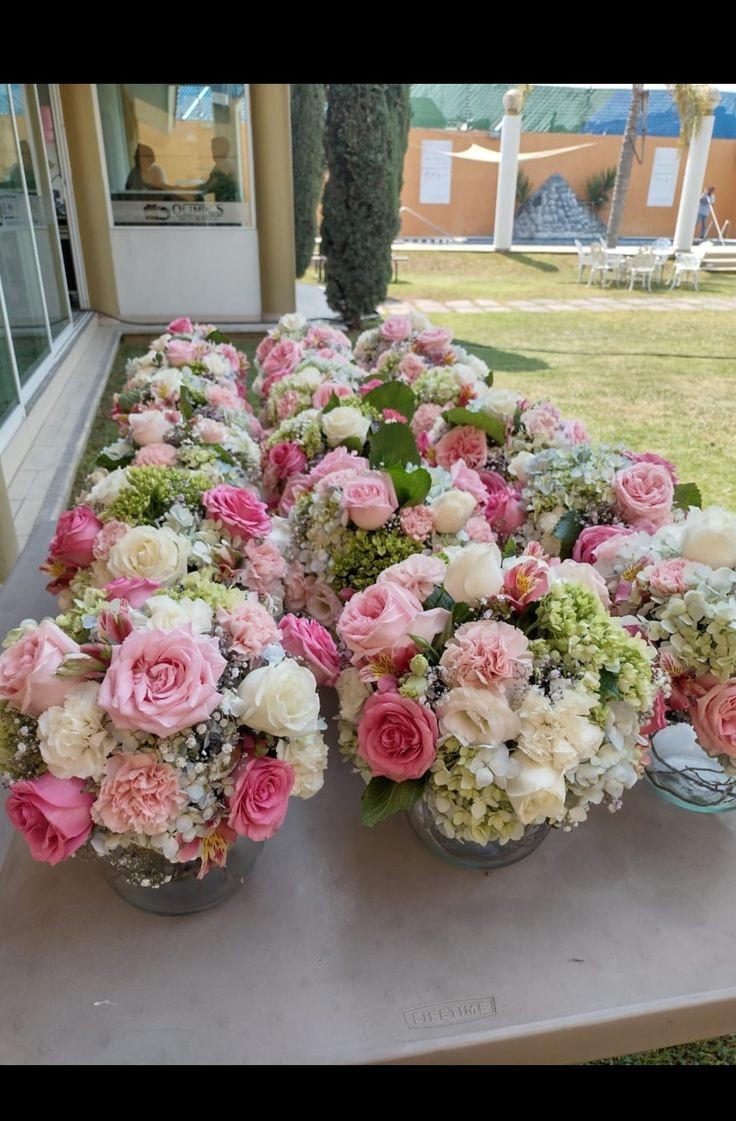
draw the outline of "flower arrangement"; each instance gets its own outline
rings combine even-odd
[[[290,795],[308,799],[322,787],[326,757],[315,677],[303,662],[306,643],[283,632],[253,594],[212,584],[216,600],[182,597],[140,588],[126,598],[98,599],[84,615],[84,641],[78,642],[63,620],[26,621],[6,637],[0,660],[0,772],[10,791],[6,811],[36,860],[56,864],[79,853],[99,855],[133,884],[157,888],[177,876],[177,864],[200,860],[199,877],[225,864],[230,847],[239,835],[261,842],[273,836],[285,819]],[[298,650],[300,661],[286,653],[286,645]]]
[[[638,728],[654,704],[651,650],[640,637],[632,637],[574,572],[563,573],[561,565],[543,566],[536,556],[503,559],[495,544],[476,543],[432,557],[414,556],[386,570],[377,582],[349,600],[336,629],[354,663],[338,678],[340,749],[369,782],[363,799],[363,820],[369,826],[423,798],[440,832],[447,837],[482,845],[520,840],[528,828],[544,822],[566,828],[584,821],[592,804],[607,803],[611,811],[619,807],[622,793],[640,777],[644,738]]]
[[[235,380],[243,396],[245,379],[249,364],[245,355],[230,344],[226,337],[212,324],[195,324],[187,317],[178,317],[170,322],[165,333],[152,341],[147,354],[129,361],[126,368],[128,379],[125,390],[134,391],[142,386],[164,368],[181,369],[214,382]]]
[[[331,360],[341,357],[350,358],[352,351],[350,340],[344,333],[327,324],[311,323],[300,313],[290,313],[281,317],[278,323],[261,342],[256,351],[256,364],[257,374],[253,387],[255,393],[267,400],[274,385],[294,372],[305,358]]]

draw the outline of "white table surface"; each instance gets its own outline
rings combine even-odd
[[[472,1062],[565,1063],[736,1031],[736,815],[695,815],[665,804],[644,783],[629,794],[621,813],[594,812],[588,824],[570,833],[554,832],[523,862],[488,874],[457,869],[426,851],[402,816],[369,831],[359,823],[360,780],[335,756],[323,792],[311,802],[294,801],[283,829],[265,848],[245,885],[228,901],[204,914],[171,918],[141,913],[115,896],[93,864],[74,861],[54,868],[32,862],[21,838],[12,836],[0,875],[0,1062],[16,1064],[64,1064]]]

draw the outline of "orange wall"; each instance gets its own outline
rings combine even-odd
[[[497,183],[498,165],[476,161],[452,159],[451,200],[449,204],[419,204],[421,145],[422,139],[452,139],[454,151],[464,151],[473,143],[498,152],[501,143],[481,131],[455,132],[451,130],[411,129],[405,161],[402,204],[452,236],[489,236],[493,229]],[[588,143],[591,147],[535,161],[522,162],[519,166],[530,179],[535,190],[554,173],[562,175],[580,198],[584,198],[584,183],[592,174],[617,165],[621,146],[621,137],[562,133],[522,133],[521,152],[538,151]],[[684,166],[682,160],[672,208],[648,207],[646,203],[654,154],[657,147],[677,147],[676,139],[649,136],[645,141],[643,163],[634,162],[621,232],[623,236],[673,236]],[[714,184],[716,188],[716,215],[721,226],[730,217],[729,237],[736,237],[736,140],[715,140],[711,145],[704,185]],[[405,210],[402,214],[401,236],[417,237],[437,235],[438,231]],[[599,214],[605,224],[608,215],[606,208]],[[637,154],[641,151],[641,139],[637,143]]]

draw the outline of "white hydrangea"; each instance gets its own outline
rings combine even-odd
[[[147,628],[168,631],[176,628],[190,626],[194,633],[210,633],[212,625],[213,610],[204,600],[186,597],[176,600],[167,595],[158,594],[149,598],[145,605],[148,615]]]

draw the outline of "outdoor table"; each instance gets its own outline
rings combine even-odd
[[[644,782],[626,794],[619,814],[593,807],[588,823],[570,832],[553,831],[528,859],[491,873],[457,869],[426,850],[402,815],[369,830],[360,824],[361,781],[341,759],[331,731],[331,758],[324,790],[308,805],[294,798],[284,828],[265,846],[252,874],[233,898],[205,913],[168,918],[136,910],[110,891],[96,864],[75,859],[54,867],[36,863],[0,813],[0,1061],[5,1064],[341,1064],[378,1062],[569,1063],[736,1031],[736,814],[689,814],[662,801]],[[3,590],[0,621],[5,626],[54,607],[29,567]],[[48,527],[40,527],[38,543],[48,542]]]

